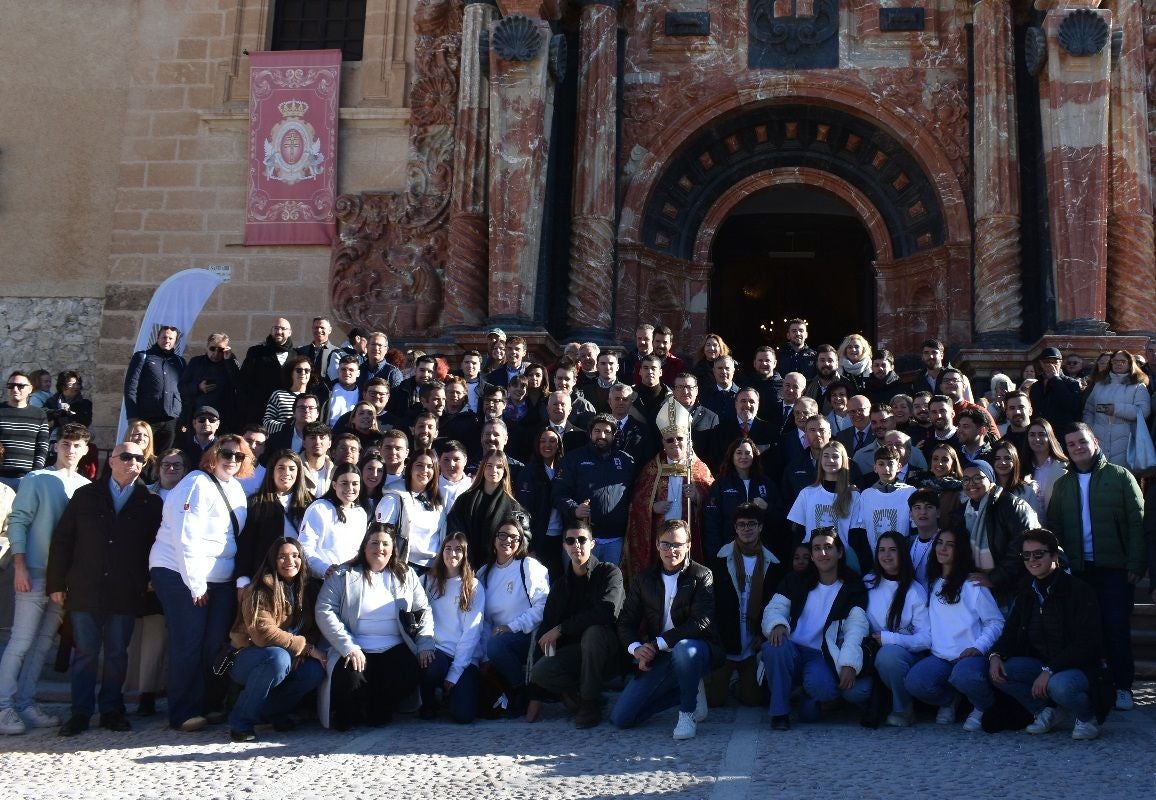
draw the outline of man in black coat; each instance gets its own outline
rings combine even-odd
[[[237,396],[239,376],[239,368],[227,335],[223,333],[213,333],[208,338],[205,354],[191,358],[182,372],[179,383],[182,400],[181,426],[191,427],[193,413],[199,407],[210,406],[218,410],[221,416],[221,433],[240,431],[240,426],[237,408]]]
[[[774,448],[777,443],[776,433],[772,425],[758,415],[760,404],[760,396],[754,388],[745,388],[738,392],[728,413],[720,414],[718,426],[714,429],[710,448],[706,460],[712,473],[717,473],[729,447],[736,439],[743,437],[752,439],[758,447],[758,453],[765,466],[771,463],[775,458]]]
[[[54,603],[67,604],[72,625],[74,654],[71,669],[71,716],[58,731],[61,736],[73,736],[87,730],[94,710],[97,673],[102,672],[99,696],[100,726],[115,731],[129,731],[122,691],[128,667],[128,649],[137,616],[148,592],[148,557],[161,521],[163,502],[138,479],[145,461],[140,446],[132,442],[116,445],[109,458],[107,476],[77,489],[59,520],[52,539],[46,573],[46,590]],[[103,669],[99,668],[104,647]]]
[[[240,424],[261,422],[272,392],[283,387],[283,366],[294,351],[291,325],[287,319],[279,318],[274,320],[269,335],[263,343],[249,347],[240,371],[241,415]]]
[[[563,577],[552,584],[538,631],[543,631],[536,644],[543,655],[534,665],[530,679],[530,700],[526,715],[527,722],[535,722],[542,706],[543,692],[564,694],[578,691],[578,708],[574,723],[577,728],[595,727],[601,720],[602,690],[607,678],[614,674],[619,660],[615,623],[624,599],[622,574],[616,565],[600,561],[593,555],[594,539],[590,524],[584,520],[577,520],[564,531],[563,545],[569,562]]]
[[[1082,420],[1083,405],[1082,388],[1079,381],[1063,374],[1061,368],[1062,358],[1059,350],[1053,347],[1043,348],[1039,357],[1037,370],[1039,378],[1030,388],[1029,397],[1033,410],[1033,417],[1047,419],[1055,431],[1062,432],[1073,423]]]
[[[683,372],[675,377],[672,389],[675,398],[690,414],[690,421],[693,450],[701,459],[709,454],[711,438],[720,421],[717,414],[698,403],[699,389],[697,377],[693,373]]]

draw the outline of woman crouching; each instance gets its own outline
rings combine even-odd
[[[243,688],[229,716],[231,740],[238,742],[255,740],[254,725],[269,721],[278,732],[294,728],[290,714],[307,694],[318,686],[325,677],[324,654],[316,645],[318,634],[314,618],[315,594],[309,591],[302,547],[295,538],[279,538],[271,546],[253,581],[243,591],[237,617],[230,635],[232,646],[242,648],[236,654],[229,677]]]

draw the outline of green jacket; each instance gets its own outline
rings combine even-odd
[[[1124,568],[1133,574],[1142,575],[1145,569],[1145,547],[1143,527],[1143,499],[1137,482],[1126,468],[1110,463],[1101,452],[1097,452],[1095,461],[1091,469],[1090,496],[1094,563],[1099,567]],[[1082,572],[1084,564],[1079,473],[1073,468],[1054,483],[1047,516],[1049,526],[1057,536],[1067,555],[1074,573]]]

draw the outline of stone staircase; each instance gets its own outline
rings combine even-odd
[[[1132,618],[1132,636],[1137,680],[1156,680],[1156,605],[1152,601],[1150,592],[1151,578],[1147,578],[1137,585],[1136,594],[1136,602]]]

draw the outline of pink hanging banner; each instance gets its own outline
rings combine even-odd
[[[335,233],[334,203],[336,194],[338,119],[341,64],[341,50],[255,52],[250,54],[250,138],[248,183],[244,245],[278,245],[331,244]]]

